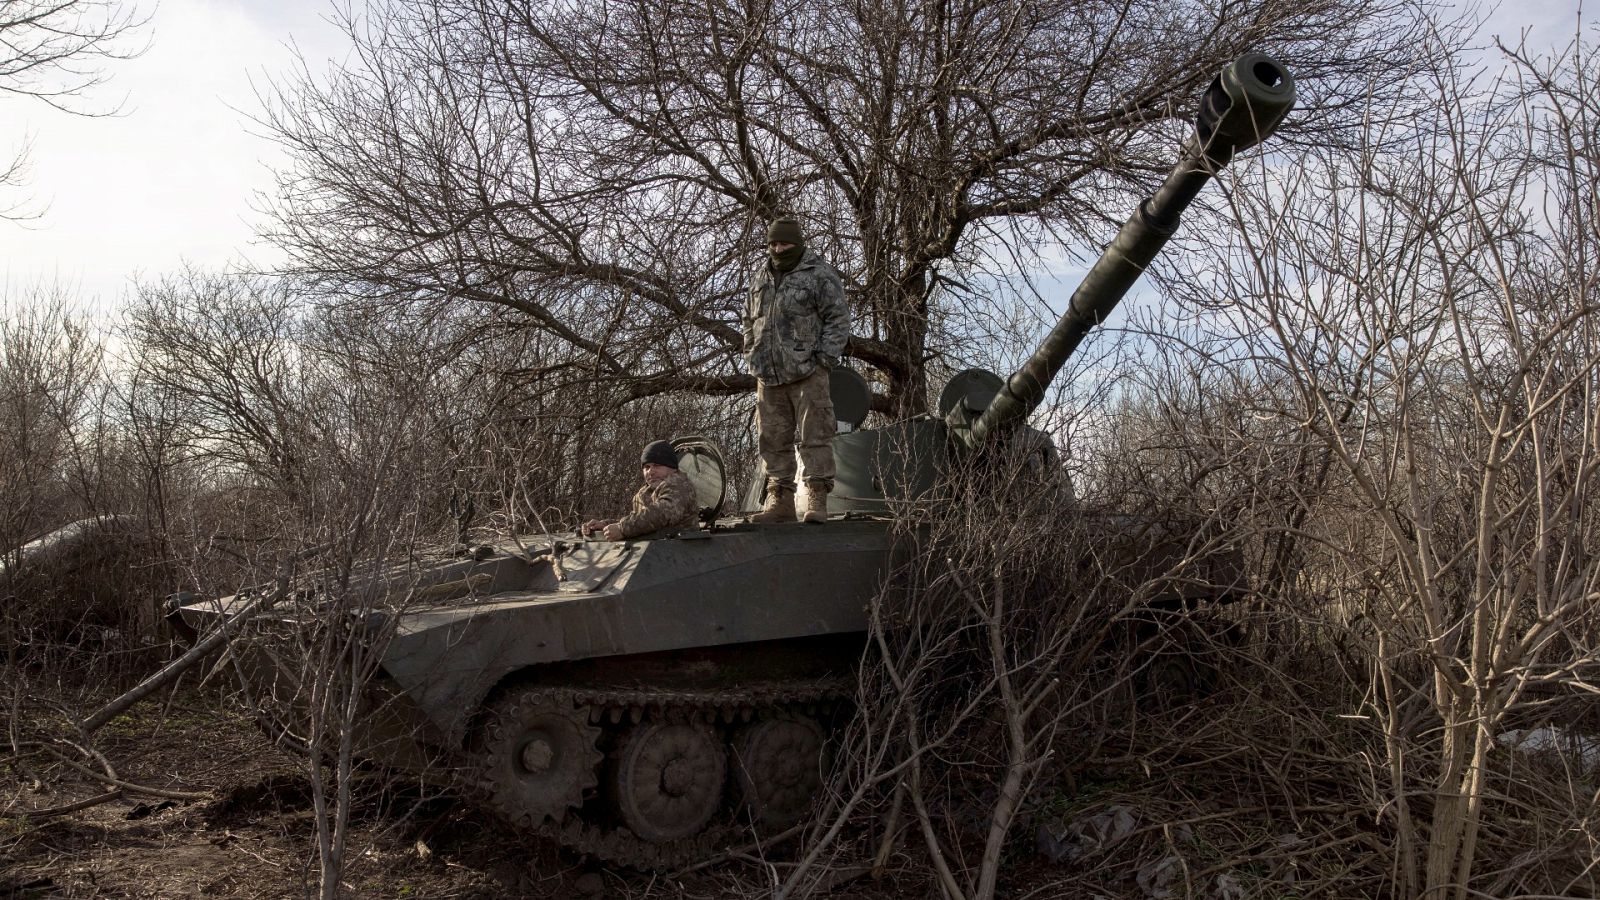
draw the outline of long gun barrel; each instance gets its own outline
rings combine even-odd
[[[1027,417],[1041,402],[1046,388],[1087,333],[1106,318],[1178,228],[1180,216],[1202,188],[1238,152],[1261,142],[1275,130],[1295,102],[1294,81],[1285,67],[1264,54],[1252,53],[1239,58],[1219,74],[1202,97],[1194,136],[1186,143],[1182,157],[1155,194],[1145,200],[1129,219],[1075,291],[1064,314],[1030,359],[1008,379],[964,436],[969,447],[980,447],[993,433]]]

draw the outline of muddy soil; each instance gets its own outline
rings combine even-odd
[[[281,898],[317,896],[319,876],[313,798],[303,759],[275,747],[252,722],[215,698],[191,695],[139,707],[96,734],[96,746],[124,781],[168,791],[205,795],[203,799],[185,800],[130,794],[77,811],[45,818],[26,818],[21,811],[63,806],[105,793],[107,788],[42,752],[0,761],[0,900],[56,898]],[[608,870],[543,841],[511,835],[487,823],[480,813],[445,795],[368,771],[356,779],[342,894],[351,898],[424,898],[725,897],[758,895],[769,877],[757,861],[743,860],[675,878]],[[869,899],[926,895],[922,879],[901,877],[879,881],[853,879],[828,896]],[[42,706],[21,711],[17,730],[23,741],[65,732],[57,711]]]

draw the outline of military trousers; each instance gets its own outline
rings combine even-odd
[[[831,443],[837,427],[831,396],[829,370],[818,365],[809,376],[781,386],[757,382],[757,408],[758,444],[770,488],[774,484],[791,489],[795,487],[796,467],[795,447],[799,447],[799,459],[807,482],[824,482],[830,491],[834,482],[835,466]]]

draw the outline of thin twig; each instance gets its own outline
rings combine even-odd
[[[128,791],[145,795],[185,801],[195,801],[211,799],[211,793],[196,793],[149,787],[125,781],[113,776],[99,773],[77,762],[53,747],[40,743],[39,746],[65,764],[90,777],[112,786]]]
[[[26,811],[16,814],[28,819],[53,817],[79,811],[120,798],[123,794],[122,789],[115,789],[106,793],[62,806]]]

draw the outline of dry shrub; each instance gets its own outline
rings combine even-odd
[[[48,660],[55,666],[67,665],[90,676],[125,675],[142,669],[165,653],[166,637],[162,630],[162,598],[173,589],[177,573],[167,561],[163,546],[130,517],[109,517],[72,523],[19,551],[17,563],[0,572],[0,603],[5,607],[6,649],[36,664]]]
[[[1020,440],[959,464],[931,497],[906,504],[893,524],[897,568],[872,608],[871,646],[862,666],[858,713],[841,744],[845,750],[827,816],[810,834],[801,864],[782,889],[798,895],[828,883],[815,870],[843,865],[855,854],[874,854],[881,868],[892,842],[901,840],[915,870],[932,873],[933,888],[948,897],[992,897],[1027,854],[1035,826],[1051,810],[1052,786],[1071,782],[1102,757],[1125,755],[1132,739],[1207,688],[1236,634],[1217,618],[1207,599],[1236,590],[1237,560],[1217,539],[1218,529],[1176,508],[1113,511],[1074,500],[1053,459]],[[864,826],[868,841],[884,840],[882,847],[848,847],[849,823]]]
[[[0,420],[7,423],[0,436],[0,550],[0,651],[20,663],[84,681],[131,674],[165,653],[165,640],[159,629],[158,598],[172,590],[172,574],[162,542],[148,530],[137,509],[116,506],[140,492],[128,485],[104,345],[92,319],[61,290],[38,288],[0,302]]]
[[[1242,227],[1218,242],[1215,259],[1179,283],[1186,308],[1222,310],[1161,331],[1181,335],[1187,365],[1165,359],[1135,411],[1148,426],[1121,457],[1147,485],[1232,509],[1261,599],[1245,621],[1251,637],[1202,713],[1129,742],[1125,758],[1151,770],[1114,781],[1116,797],[1157,810],[1147,820],[1167,832],[1186,822],[1195,838],[1171,843],[1186,889],[1260,896],[1442,897],[1596,895],[1596,781],[1593,722],[1596,567],[1597,368],[1592,155],[1600,95],[1579,43],[1571,54],[1541,61],[1512,57],[1514,77],[1479,80],[1449,64],[1428,72],[1451,115],[1419,122],[1377,111],[1362,155],[1311,154],[1287,172],[1263,168],[1228,194]],[[1098,856],[1106,892],[1146,863],[1135,840]]]

